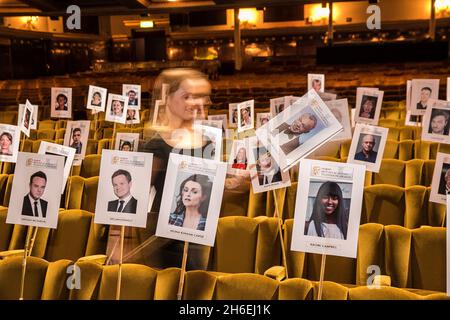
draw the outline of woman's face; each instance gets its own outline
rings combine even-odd
[[[116,100],[114,100],[112,104],[113,114],[116,115],[121,115],[122,113],[122,109],[123,109],[121,104],[120,101]]]
[[[322,197],[321,202],[323,209],[326,215],[330,215],[334,213],[337,208],[339,204],[339,201],[338,196],[334,195],[329,195]]]
[[[239,160],[245,160],[246,158],[246,152],[245,148],[240,148],[237,154],[236,158]]]
[[[202,197],[203,197],[202,193],[201,186],[198,182],[193,181],[189,181],[185,183],[185,184],[182,191],[182,201],[184,206],[187,207],[199,207],[202,201]]]
[[[373,104],[371,100],[366,100],[363,106],[363,109],[365,113],[369,113],[371,112],[373,108]]]
[[[2,137],[1,135],[0,142],[0,146],[2,150],[9,150],[9,148],[12,142],[7,136],[8,135],[3,135]]]
[[[168,96],[168,101],[167,106],[173,115],[185,121],[193,120],[196,116],[204,113],[205,106],[210,102],[209,97],[211,89],[209,82],[204,79],[185,79],[180,84],[178,90]]]
[[[97,105],[101,103],[101,98],[98,94],[94,94],[92,104],[93,104]]]
[[[241,109],[241,115],[244,120],[247,120],[249,117],[249,113],[247,109]]]
[[[122,147],[122,151],[130,151],[130,146],[128,145],[123,145]]]

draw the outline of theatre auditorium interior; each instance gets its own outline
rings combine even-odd
[[[441,0],[80,0],[0,0],[0,300],[448,300],[450,292],[449,241],[446,199],[450,184],[450,37],[450,0]]]

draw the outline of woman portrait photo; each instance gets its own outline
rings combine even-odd
[[[100,92],[94,92],[93,96],[92,94],[91,105],[94,106],[101,106],[102,100],[102,98]]]
[[[13,138],[11,134],[8,132],[2,132],[0,136],[0,155],[8,155],[8,156],[12,155],[11,147],[13,142]]]
[[[67,107],[68,100],[67,96],[61,93],[57,95],[56,100],[55,110],[60,111],[67,111],[68,109],[68,105]]]
[[[245,147],[240,147],[237,152],[234,160],[233,161],[232,168],[234,169],[238,169],[245,170],[247,167],[247,158],[246,151]]]
[[[111,104],[111,115],[117,117],[122,117],[124,108],[124,102],[122,101],[117,100],[113,100]]]
[[[190,229],[194,229],[204,231],[207,217],[211,194],[212,186],[213,185],[208,176],[199,174],[194,174],[183,180],[180,185],[179,192],[176,198],[176,207],[169,217],[169,224],[172,225]]]
[[[338,183],[329,181],[322,184],[319,188],[312,206],[312,212],[309,221],[306,221],[304,234],[310,236],[347,240],[348,218],[348,211],[344,203],[343,193],[341,188]]]
[[[137,120],[136,117],[136,110],[132,109],[128,109],[127,111],[127,115],[126,120],[128,121],[132,121]]]
[[[363,118],[374,119],[375,115],[376,107],[378,98],[376,97],[364,95],[362,98],[362,101],[360,110],[359,117]]]
[[[252,123],[250,107],[245,107],[240,110],[241,114],[241,122],[240,126],[242,127],[251,125]]]

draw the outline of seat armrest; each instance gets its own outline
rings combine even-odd
[[[285,267],[281,266],[274,266],[272,267],[271,267],[264,272],[264,276],[274,279],[278,281],[282,281],[286,276],[286,272]]]
[[[374,277],[373,284],[375,286],[391,286],[391,277],[387,275],[377,275]]]
[[[23,256],[24,252],[24,249],[20,249],[16,250],[9,250],[0,252],[0,260],[6,259],[7,258],[17,256]]]
[[[77,262],[83,262],[88,261],[97,263],[103,265],[105,264],[107,257],[108,256],[101,254],[97,254],[99,255],[91,255],[82,257],[77,260]]]

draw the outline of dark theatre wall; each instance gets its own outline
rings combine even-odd
[[[449,43],[445,41],[432,42],[430,41],[417,42],[409,41],[401,42],[370,43],[360,44],[339,44],[329,47],[322,47],[317,49],[317,64],[338,64],[369,63],[398,62],[408,61],[412,62],[417,61],[434,61],[447,59],[449,52]]]

